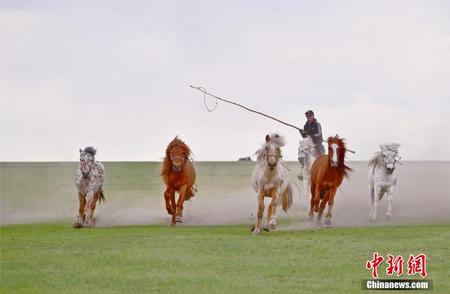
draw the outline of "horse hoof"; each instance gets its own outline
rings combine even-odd
[[[314,219],[314,214],[312,213],[310,213],[308,217],[308,221],[312,222]]]
[[[386,217],[387,220],[392,220],[392,215],[391,214],[387,214]]]
[[[369,220],[370,222],[374,223],[376,220],[376,218],[374,217],[370,217]]]
[[[331,224],[331,219],[326,219],[324,223],[325,225],[330,226]]]
[[[269,230],[271,230],[269,225],[265,225],[264,227],[263,225],[263,230],[269,232],[271,231]]]
[[[273,224],[269,224],[269,230],[272,230],[270,231],[275,230],[276,230],[276,224],[272,223]]]
[[[259,228],[255,228],[252,233],[254,237],[255,236],[258,235],[261,231]]]
[[[176,216],[176,222],[179,223],[183,223],[182,218],[181,216]]]
[[[73,224],[73,228],[78,228],[76,229],[81,228],[83,227],[83,224],[77,222]]]

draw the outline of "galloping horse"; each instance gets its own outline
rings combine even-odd
[[[301,140],[299,145],[298,152],[298,160],[300,164],[300,172],[297,178],[301,181],[301,186],[302,194],[306,196],[307,199],[310,194],[311,178],[311,167],[317,156],[316,155],[315,145],[310,137],[306,136],[303,140]]]
[[[257,164],[252,172],[251,183],[253,188],[258,194],[258,210],[256,227],[252,230],[254,235],[261,233],[261,228],[264,209],[264,197],[271,197],[271,202],[268,209],[267,222],[263,229],[267,231],[276,229],[276,209],[281,200],[282,207],[285,212],[292,206],[292,198],[299,194],[298,190],[295,184],[289,180],[287,168],[283,165],[281,151],[280,147],[285,145],[284,138],[277,134],[273,134],[265,136],[265,142],[259,150],[254,154],[257,154]]]
[[[380,151],[370,160],[368,166],[369,168],[368,173],[370,193],[371,198],[369,220],[373,222],[376,221],[377,213],[379,202],[385,194],[388,201],[388,206],[386,216],[389,220],[392,216],[392,208],[393,192],[397,179],[395,172],[395,168],[400,159],[398,152],[398,147],[401,145],[394,143],[386,144],[380,145]]]
[[[190,159],[191,152],[189,147],[176,136],[169,144],[166,149],[166,153],[163,163],[161,174],[166,185],[166,189],[164,195],[167,213],[172,216],[170,225],[175,226],[177,222],[182,224],[183,206],[184,202],[194,196],[195,192],[194,184],[196,179],[196,175],[194,167]],[[175,192],[179,193],[178,202],[175,202]]]
[[[323,211],[328,202],[328,211],[326,215],[325,225],[331,225],[332,210],[335,194],[337,189],[343,180],[344,176],[348,176],[349,172],[352,171],[351,168],[347,167],[344,162],[346,151],[344,140],[337,135],[334,137],[329,137],[327,141],[328,145],[328,154],[318,157],[313,163],[311,171],[311,206],[309,214],[311,221],[314,216],[314,212],[318,212],[317,222],[320,226]]]
[[[79,206],[79,213],[77,221],[73,226],[76,228],[85,227],[91,227],[93,224],[93,215],[96,205],[97,199],[100,203],[105,200],[104,194],[102,188],[104,181],[104,169],[103,165],[95,160],[96,150],[92,147],[87,147],[83,150],[79,149],[80,155],[80,164],[75,177],[75,184],[78,190]]]

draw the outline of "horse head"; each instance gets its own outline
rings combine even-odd
[[[346,150],[346,148],[344,140],[337,135],[334,137],[330,137],[327,139],[328,147],[328,157],[330,165],[334,167],[338,167],[344,165],[344,161]]]
[[[272,171],[278,163],[280,158],[282,158],[280,146],[284,146],[285,142],[283,137],[281,135],[274,133],[276,134],[266,135],[265,139],[265,143],[264,143],[262,148],[256,152],[258,155],[258,161],[264,160]]]
[[[79,150],[80,154],[80,169],[82,173],[84,178],[90,177],[89,176],[89,175],[95,163],[95,159],[94,157],[96,153],[96,150],[92,147],[87,147],[83,150],[81,149]]]
[[[302,164],[303,165],[308,157],[310,156],[314,156],[314,151],[315,145],[312,140],[311,137],[307,136],[306,137],[306,138],[300,141],[299,147],[298,150],[298,159],[301,165]]]
[[[396,162],[397,164],[401,158],[398,154],[398,147],[401,145],[396,143],[392,143],[390,144],[386,144],[380,145],[380,156],[385,169],[388,174],[392,174],[394,171],[396,166]]]
[[[177,172],[181,171],[185,163],[189,158],[191,152],[188,146],[182,141],[177,137],[175,137],[169,145],[166,150],[166,156],[170,161],[172,166],[172,170],[176,172]]]

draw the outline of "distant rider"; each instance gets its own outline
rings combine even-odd
[[[311,136],[312,140],[315,145],[315,149],[317,153],[318,156],[325,154],[325,150],[323,144],[323,140],[321,126],[319,122],[314,117],[314,113],[312,110],[308,110],[305,114],[307,120],[304,126],[304,129],[299,131],[304,139],[307,136]]]

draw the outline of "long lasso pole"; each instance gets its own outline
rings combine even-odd
[[[202,87],[197,87],[190,85],[190,87],[197,90],[201,92],[205,95],[207,95],[219,100],[225,102],[235,105],[244,109],[251,112],[264,116],[271,119],[288,126],[296,129],[300,131],[302,129],[298,127],[280,120],[276,118],[258,111],[254,110],[235,102],[219,97],[213,94],[208,92]]]
[[[208,92],[202,87],[198,87],[190,85],[190,87],[197,90],[201,92],[205,95],[207,95],[216,99],[222,101],[235,105],[242,108],[246,110],[266,117],[293,128],[298,130],[302,130],[302,129],[298,127],[280,120],[276,118],[258,111],[254,110],[235,102],[220,97]],[[348,151],[352,153],[357,153],[354,151],[349,149],[345,149]],[[215,108],[217,106],[217,102],[216,104]],[[205,105],[206,107],[206,103],[205,101]],[[207,107],[208,111],[211,111],[208,109]],[[328,141],[323,141],[326,142]]]

